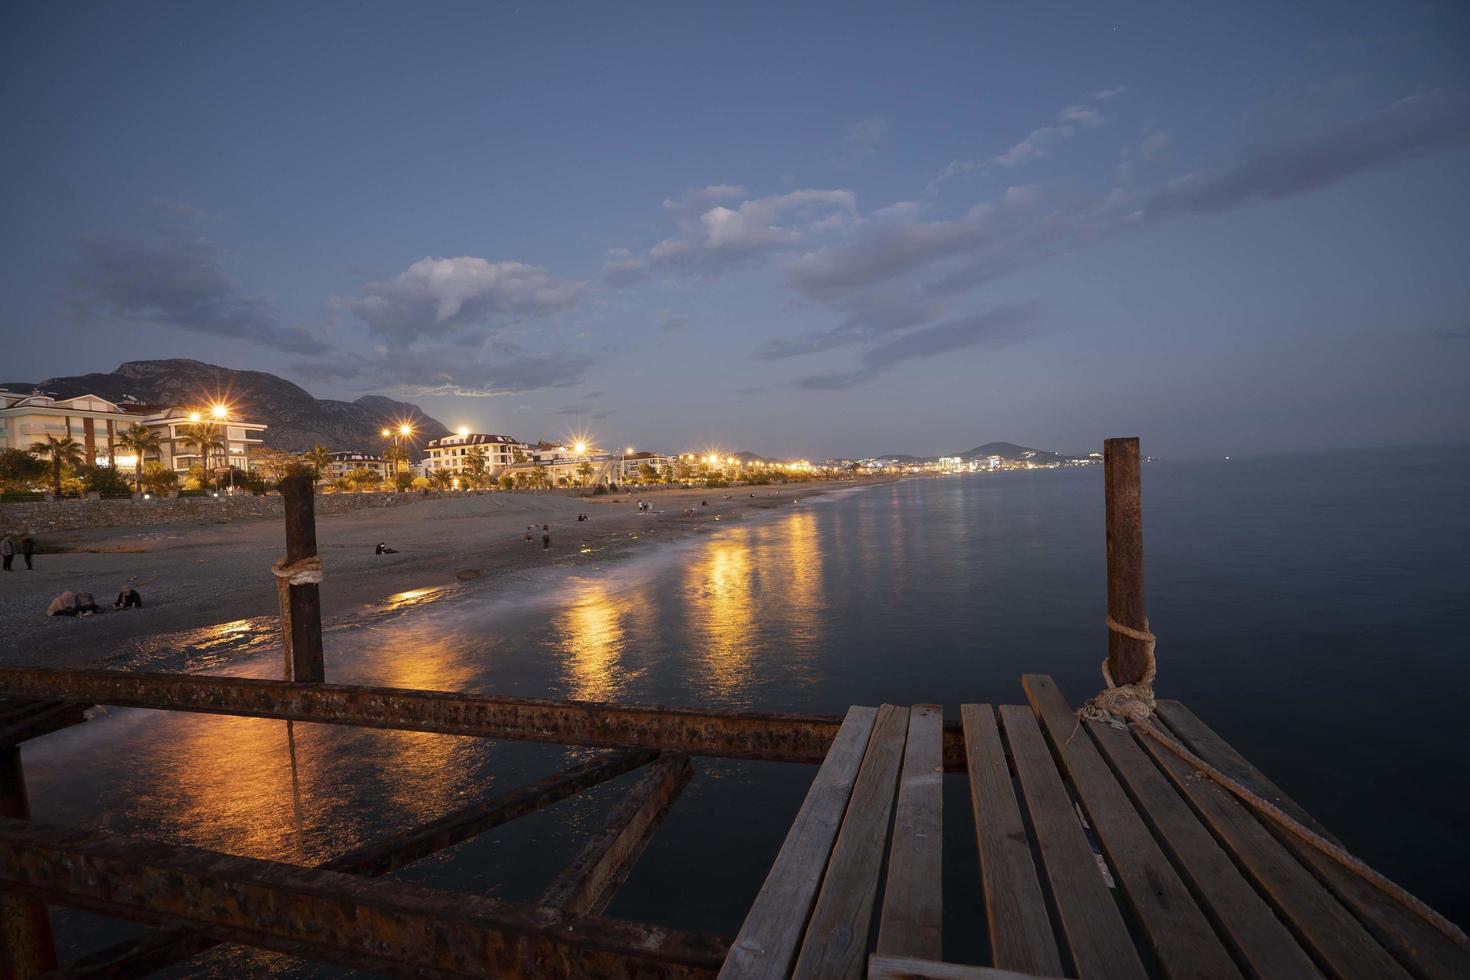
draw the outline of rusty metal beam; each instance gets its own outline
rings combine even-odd
[[[4,980],[28,980],[56,967],[57,960],[49,914],[43,903],[0,884],[0,977]],[[13,745],[0,748],[0,817],[9,822],[24,824],[29,818],[29,804],[20,749]]]
[[[0,819],[0,884],[42,900],[149,923],[184,922],[219,940],[272,949],[353,967],[409,975],[539,978],[599,976],[666,978],[713,977],[728,949],[721,938],[599,918],[565,922],[554,911],[406,884],[386,882],[98,832],[45,826],[15,819]]]
[[[0,695],[403,730],[613,748],[648,748],[697,755],[793,762],[820,763],[841,720],[835,716],[744,712],[482,696],[415,690],[319,684],[205,675],[10,667],[0,669]]]
[[[820,764],[842,720],[836,715],[749,712],[479,696],[445,692],[290,682],[208,675],[5,667],[0,668],[0,696],[65,700],[76,702],[197,712],[611,748],[648,748],[691,755]],[[946,772],[965,772],[963,736],[958,721],[944,727],[944,761]]]
[[[629,790],[609,814],[601,830],[589,839],[543,894],[539,904],[560,910],[574,917],[601,914],[610,903],[617,889],[627,877],[677,796],[692,775],[692,768],[687,757],[672,755],[655,762]]]
[[[26,707],[8,711],[0,721],[0,746],[14,746],[34,738],[83,723],[85,719],[84,714],[89,705],[70,702],[32,702],[26,703]]]
[[[544,808],[581,791],[653,761],[658,755],[650,750],[605,755],[348,852],[316,866],[321,869],[368,877],[380,876],[525,815]],[[106,977],[118,980],[144,976],[183,961],[219,944],[215,940],[187,927],[152,931],[84,956],[49,975],[48,980],[73,980]]]

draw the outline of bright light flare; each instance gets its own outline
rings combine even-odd
[[[223,420],[228,418],[229,414],[228,406],[218,403],[212,405],[210,410],[213,417],[218,420]]]
[[[577,441],[574,446],[574,452],[578,455],[584,455],[587,450],[587,444],[583,441]]]
[[[462,438],[467,438],[470,433],[469,427],[464,426],[458,427],[457,434]]]

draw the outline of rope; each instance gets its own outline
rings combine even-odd
[[[276,578],[286,580],[289,585],[319,584],[323,581],[322,563],[319,555],[312,555],[292,563],[285,557],[272,564],[271,571]]]
[[[1273,804],[1206,762],[1156,726],[1151,720],[1156,707],[1152,685],[1156,676],[1155,637],[1145,620],[1143,629],[1131,628],[1107,616],[1109,630],[1145,643],[1146,669],[1138,682],[1120,685],[1115,683],[1106,660],[1101,665],[1106,688],[1085,702],[1076,713],[1077,723],[1066,741],[1070,742],[1084,721],[1094,721],[1121,730],[1132,729],[1137,737],[1148,737],[1175,755],[1196,771],[1219,785],[1256,813],[1301,843],[1315,850],[1369,884],[1425,922],[1463,950],[1470,950],[1470,937],[1426,904],[1337,845],[1308,828]]]

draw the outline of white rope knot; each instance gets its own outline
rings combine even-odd
[[[1144,675],[1138,682],[1120,685],[1116,684],[1111,674],[1107,658],[1102,663],[1101,668],[1107,687],[1082,705],[1077,712],[1078,721],[1097,721],[1118,729],[1126,729],[1129,723],[1143,724],[1151,718],[1157,705],[1152,687],[1156,674],[1155,648],[1157,638],[1149,631],[1147,618],[1142,629],[1134,629],[1118,622],[1109,615],[1107,621],[1108,629],[1145,643],[1146,668]]]
[[[271,569],[276,578],[285,580],[290,585],[320,584],[323,579],[322,563],[319,555],[314,555],[291,563],[285,557],[272,564]]]

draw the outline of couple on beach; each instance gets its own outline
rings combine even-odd
[[[12,535],[7,533],[0,540],[0,570],[8,572],[13,570],[13,562],[16,550]],[[33,558],[35,550],[35,544],[30,535],[24,535],[20,543],[20,552],[24,560],[26,569],[33,570]]]
[[[549,524],[543,524],[541,529],[542,535],[543,550],[549,550],[551,539],[549,528]],[[524,539],[528,545],[533,542],[536,530],[534,525],[528,525],[524,535]]]

